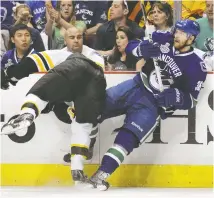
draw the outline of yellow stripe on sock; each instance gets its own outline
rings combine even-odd
[[[22,105],[21,110],[22,110],[26,108],[30,108],[31,107],[25,107],[27,106],[23,107],[23,106],[29,103],[30,103],[34,104],[37,109],[38,113],[39,116],[40,112],[40,111],[37,104],[35,102],[31,101],[27,101]],[[33,108],[31,108],[31,109],[32,109]]]
[[[79,144],[71,144],[71,147],[77,147],[89,149],[89,147],[85,145]]]

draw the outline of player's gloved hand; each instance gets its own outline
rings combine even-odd
[[[9,89],[9,82],[10,80],[6,74],[5,70],[3,69],[1,69],[1,89],[5,90]]]
[[[170,89],[165,89],[164,91],[160,93],[155,95],[155,97],[157,100],[158,106],[167,108],[171,107],[175,107],[175,108],[180,106],[183,105],[184,101],[184,94],[176,88],[168,88]]]
[[[146,59],[158,57],[160,54],[160,48],[158,44],[159,43],[153,43],[148,40],[145,40],[141,42],[140,43],[137,48],[137,53],[138,57],[144,58],[146,61]]]

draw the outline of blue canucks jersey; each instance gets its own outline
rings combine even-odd
[[[43,0],[38,0],[40,1],[34,0],[25,0],[25,2],[30,8],[33,16],[32,20],[34,27],[40,31],[40,32],[45,28],[46,20],[46,10],[45,1]],[[53,0],[51,1],[54,8],[56,7],[57,3],[57,1],[55,0]]]
[[[107,21],[107,17],[106,13],[107,7],[107,1],[81,1],[79,0],[74,2],[75,4],[75,16],[77,20],[81,20],[84,21],[88,29],[94,26],[98,23],[103,23]]]
[[[8,67],[12,65],[18,64],[18,63],[22,60],[18,58],[16,54],[16,50],[14,47],[14,49],[7,51],[3,56],[1,62],[1,68],[3,69]],[[31,48],[31,50],[30,48],[24,57],[33,53],[35,53],[34,49]]]
[[[188,109],[194,107],[196,104],[198,95],[206,78],[207,73],[202,69],[206,66],[201,58],[193,48],[189,51],[182,54],[173,47],[173,35],[169,32],[165,32],[157,31],[153,33],[152,38],[153,42],[157,42],[160,46],[161,55],[157,58],[158,64],[160,68],[161,74],[161,78],[165,89],[172,88],[176,88],[184,93],[184,103],[180,109]],[[155,70],[154,65],[152,60],[150,60],[142,67],[142,71],[137,75],[149,92],[155,94],[159,92],[159,84],[158,84]],[[131,41],[128,45],[127,52],[132,52],[138,46],[141,41]]]

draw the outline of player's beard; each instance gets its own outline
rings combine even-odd
[[[188,45],[187,44],[188,40],[187,40],[182,44],[181,44],[176,47],[174,42],[174,45],[175,49],[180,51],[181,50],[187,46],[190,46]]]

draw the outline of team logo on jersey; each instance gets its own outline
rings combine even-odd
[[[86,18],[84,13],[82,16],[83,21],[84,20],[87,20],[87,16]]]
[[[169,48],[170,44],[167,42],[168,43],[163,44],[165,45],[161,44],[160,49],[162,53],[167,53],[171,50]]]
[[[207,68],[206,64],[202,61],[201,63],[200,61],[201,70],[205,72],[207,72]],[[204,57],[204,59],[205,59],[205,58]]]
[[[8,61],[5,65],[5,69],[6,68],[10,66],[14,64],[13,63],[12,59],[8,59]]]
[[[196,87],[195,86],[195,91],[200,91],[202,87],[203,83],[203,81],[198,81]]]
[[[214,38],[206,38],[205,43],[204,44],[208,51],[213,51],[214,49],[213,44],[214,46]]]
[[[104,11],[102,15],[100,17],[101,19],[106,20],[107,20],[107,17],[105,11]]]
[[[164,89],[170,88],[171,85],[174,84],[174,80],[173,80],[172,76],[169,75],[167,71],[161,70],[161,78],[163,85]],[[149,83],[152,88],[156,90],[159,90],[159,86],[160,88],[158,81],[155,70],[153,70],[150,75],[149,79]]]
[[[1,7],[0,10],[0,23],[1,23],[6,19],[7,13],[7,9],[3,7]]]

